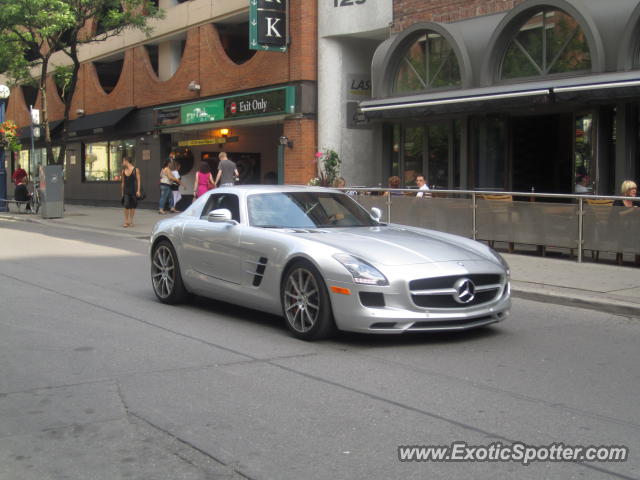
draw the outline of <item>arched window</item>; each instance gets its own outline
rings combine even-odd
[[[393,89],[394,93],[408,93],[443,88],[459,87],[461,83],[460,67],[456,55],[448,41],[438,33],[431,31],[424,31],[408,49],[404,55],[396,73]]]
[[[114,89],[117,84],[124,65],[124,53],[120,53],[108,58],[93,62],[100,83],[104,91],[108,94]]]
[[[523,24],[516,35],[508,45],[501,65],[500,79],[505,80],[524,77],[531,77],[556,74],[562,74],[587,71],[591,68],[591,56],[586,37],[581,27],[571,16],[560,10],[549,8],[544,8]]]

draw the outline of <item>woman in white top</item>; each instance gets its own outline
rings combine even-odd
[[[160,172],[160,189],[159,212],[160,214],[164,214],[167,212],[163,209],[168,202],[171,210],[175,212],[171,187],[173,181],[181,185],[181,181],[173,176],[171,169],[172,160],[169,158],[163,162],[162,168]]]
[[[181,184],[174,182],[171,187],[172,188],[173,202],[174,207],[170,211],[176,213],[179,211],[175,208],[182,197],[181,193],[179,189]],[[180,180],[181,176],[179,172],[180,165],[177,161],[173,160],[171,167],[171,174],[176,178]]]

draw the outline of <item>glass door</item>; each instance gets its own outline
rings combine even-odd
[[[576,115],[574,123],[575,127],[574,136],[574,161],[573,163],[574,193],[590,194],[596,191],[597,170],[594,152],[594,135],[595,131],[594,124],[594,117],[593,113]]]

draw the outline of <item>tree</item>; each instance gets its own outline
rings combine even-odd
[[[9,80],[12,85],[30,84],[38,88],[42,98],[41,121],[44,125],[44,137],[48,158],[53,158],[53,149],[47,109],[48,103],[47,78],[52,75],[63,93],[64,110],[63,123],[63,140],[56,163],[60,164],[64,162],[70,110],[77,83],[80,66],[79,49],[83,44],[103,41],[120,34],[127,28],[140,29],[148,36],[152,30],[147,23],[148,19],[162,17],[163,13],[151,1],[143,0],[0,0],[0,70]],[[71,61],[70,66],[51,68],[51,58],[57,52],[63,52]]]

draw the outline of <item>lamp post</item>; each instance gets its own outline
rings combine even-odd
[[[0,211],[4,212],[8,211],[7,198],[7,177],[5,163],[5,147],[0,145]],[[10,93],[10,89],[5,85],[0,85],[0,123],[5,121],[5,102]]]

